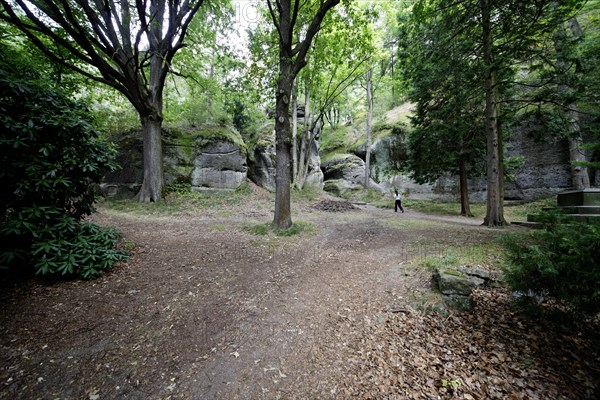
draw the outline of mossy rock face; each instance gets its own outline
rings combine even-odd
[[[141,130],[131,130],[116,137],[109,138],[117,147],[118,151],[116,156],[116,160],[120,168],[105,175],[102,180],[102,184],[107,183],[112,189],[104,194],[111,197],[133,197],[135,193],[132,195],[129,188],[141,184],[143,180],[143,155],[142,151],[143,147]],[[122,186],[122,190],[118,189]]]
[[[234,189],[239,187],[246,181],[247,175],[247,162],[245,150],[237,145],[226,141],[216,141],[212,143],[204,145],[194,160],[194,167],[191,173],[191,179],[192,187],[203,187],[217,189]]]
[[[201,148],[217,142],[228,142],[246,150],[246,145],[240,133],[230,127],[214,125],[207,125],[200,127],[176,128],[167,128],[163,129],[163,146],[174,146],[197,147]]]
[[[348,181],[341,179],[336,179],[334,180],[326,180],[324,183],[323,190],[332,194],[338,197],[348,197],[350,192],[363,190],[363,186],[350,184]]]
[[[275,191],[275,176],[276,160],[274,122],[268,122],[259,127],[254,134],[248,147],[248,177],[259,186],[271,191]]]
[[[216,188],[236,188],[246,180],[247,171],[246,152],[246,146],[240,134],[232,128],[221,126],[206,126],[202,127],[176,128],[165,127],[162,132],[163,146],[163,162],[165,185],[169,185],[180,182],[189,182],[194,186]],[[113,173],[106,175],[102,181],[112,189],[105,194],[119,196],[121,191],[129,193],[131,185],[140,185],[143,180],[143,154],[142,135],[141,130],[133,130],[112,139],[118,147],[117,159],[121,168]]]
[[[434,278],[437,282],[439,290],[443,295],[454,295],[469,296],[474,288],[484,286],[485,282],[481,277],[474,276],[458,271],[450,269],[438,269],[435,274]]]
[[[349,191],[364,189],[365,171],[365,165],[364,161],[355,155],[351,154],[345,154],[341,155],[335,155],[322,164],[322,168],[324,175],[324,190],[342,196]],[[383,189],[374,181],[370,178],[369,188],[383,192]]]
[[[322,166],[326,180],[337,179],[344,179],[350,181],[355,181],[360,176],[362,170],[362,175],[364,178],[364,171],[365,165],[364,161],[357,156],[352,154],[343,154],[339,155],[336,155],[322,163]]]

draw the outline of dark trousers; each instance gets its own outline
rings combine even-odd
[[[404,212],[404,211],[401,204],[401,200],[397,199],[396,201],[395,199],[395,212],[397,212],[398,208],[402,211],[400,212]]]

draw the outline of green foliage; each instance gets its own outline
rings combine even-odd
[[[401,71],[411,87],[408,97],[415,105],[415,111],[411,121],[415,129],[407,134],[408,155],[405,169],[418,183],[432,183],[446,172],[459,174],[459,162],[464,162],[468,168],[468,175],[475,176],[481,168],[485,146],[483,107],[484,99],[480,89],[482,65],[480,58],[464,55],[478,45],[472,41],[477,35],[456,34],[456,30],[477,29],[472,26],[461,26],[465,19],[461,7],[442,6],[442,2],[430,2],[420,1],[410,18],[401,15],[401,28],[404,36],[399,37],[399,46],[404,57],[400,58]]]
[[[248,106],[243,102],[239,99],[234,99],[232,103],[229,106],[233,121],[232,122],[236,129],[240,132],[245,132],[249,125],[251,121],[251,117],[249,113]]]
[[[6,214],[0,226],[0,235],[3,241],[0,253],[0,265],[12,267],[32,263],[36,274],[45,275],[60,274],[89,279],[99,276],[101,272],[117,262],[127,258],[127,252],[113,249],[120,234],[112,228],[102,228],[90,222],[83,222],[69,214],[59,207],[53,206],[40,206],[33,204],[29,206],[21,207],[18,213],[12,212]]]
[[[568,224],[560,224],[550,223],[543,229],[524,234],[516,234],[508,235],[503,238],[503,244],[507,253],[507,260],[504,270],[507,281],[514,290],[526,293],[530,292],[539,295],[549,295],[561,301],[566,301],[581,310],[592,314],[600,311],[600,245],[600,225]]]
[[[81,104],[71,101],[60,91],[52,88],[34,71],[19,62],[19,55],[2,46],[0,50],[0,124],[3,128],[0,134],[0,185],[3,189],[0,195],[0,265],[14,267],[33,266],[38,274],[50,274],[77,275],[83,278],[92,278],[126,255],[113,249],[117,236],[114,231],[102,229],[90,223],[79,222],[87,215],[92,214],[95,197],[93,186],[113,166],[114,149],[100,138],[88,121],[88,112]]]
[[[332,154],[337,152],[346,153],[348,148],[352,145],[351,128],[347,126],[340,126],[334,129],[328,129],[323,132],[320,139],[320,150],[322,154]]]

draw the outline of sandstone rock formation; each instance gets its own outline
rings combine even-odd
[[[347,191],[364,190],[365,170],[365,162],[357,156],[352,154],[344,154],[342,155],[336,155],[322,164],[322,168],[324,172],[324,190],[328,191],[336,195],[344,195]],[[383,192],[385,190],[372,179],[370,179],[369,188]]]

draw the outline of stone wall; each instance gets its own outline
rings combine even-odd
[[[192,190],[232,190],[237,188],[249,179],[269,191],[275,191],[275,150],[273,124],[268,123],[261,127],[259,133],[260,139],[251,145],[249,149],[239,133],[233,129],[219,126],[212,126],[174,130],[163,129],[163,165],[165,186],[179,183],[191,185]],[[101,191],[105,196],[129,198],[135,196],[141,186],[143,179],[143,171],[142,136],[140,131],[131,131],[113,139],[119,150],[117,160],[121,167],[116,171],[106,175],[100,185]],[[313,141],[307,179],[307,183],[323,187],[323,178],[318,151],[318,141]]]
[[[167,129],[163,130],[163,163],[165,185],[171,185],[176,183],[189,184],[196,190],[209,189],[235,189],[245,182],[247,177],[247,161],[245,145],[239,133],[232,129],[221,127],[206,127],[204,128],[172,131]],[[116,197],[133,197],[139,189],[143,180],[143,161],[141,131],[132,131],[113,139],[118,147],[119,151],[117,157],[120,169],[105,176],[100,185],[102,191],[105,196]]]
[[[549,142],[538,142],[529,137],[522,131],[517,130],[506,143],[506,157],[517,156],[523,157],[524,163],[521,167],[512,172],[516,178],[514,182],[505,181],[505,199],[522,200],[528,201],[554,195],[571,187],[570,171],[568,153],[568,143],[564,140],[555,139]],[[418,184],[405,175],[384,176],[380,183],[388,191],[397,188],[408,197],[415,199],[453,201],[459,200],[458,176],[445,175],[434,184]],[[471,202],[486,202],[486,189],[485,172],[482,168],[481,178],[469,180],[469,197]]]

